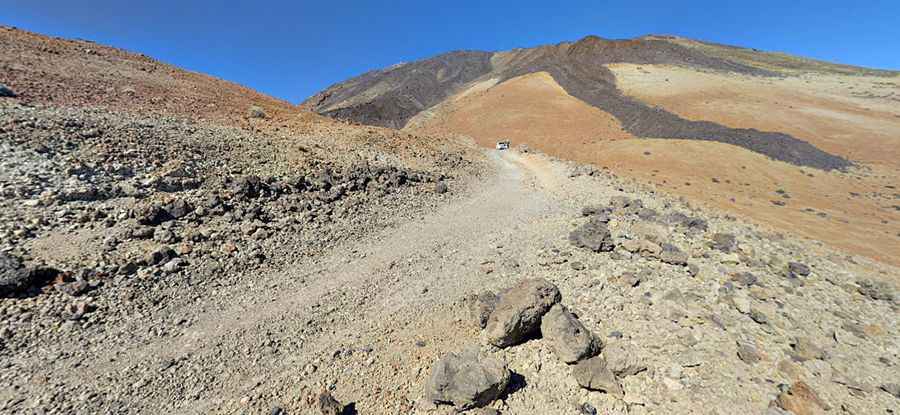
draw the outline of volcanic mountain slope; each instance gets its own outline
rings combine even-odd
[[[709,170],[709,161],[778,169],[779,181],[846,175],[790,165],[732,145],[699,140],[637,139],[627,121],[570,94],[550,69],[499,79],[482,79],[445,61],[422,65],[419,72],[391,78],[375,89],[358,88],[373,97],[411,79],[420,88],[437,88],[415,101],[387,100],[380,118],[431,105],[408,120],[408,131],[334,121],[216,78],[184,71],[144,57],[82,41],[54,39],[10,28],[0,32],[0,329],[0,414],[137,413],[216,414],[271,413],[455,414],[461,408],[488,405],[487,413],[522,414],[612,413],[650,414],[783,412],[816,413],[838,407],[846,413],[889,413],[900,398],[897,373],[897,268],[776,232],[660,194],[650,186],[584,165],[516,151],[487,152],[443,134],[416,134],[411,129],[465,131],[483,141],[508,130],[546,151],[597,162],[603,155],[650,173],[665,161],[668,176],[690,174],[681,161]],[[704,107],[680,104],[673,95],[656,95],[628,74],[662,70],[611,65],[621,90],[679,112],[682,126]],[[504,56],[471,54],[469,66],[500,65]],[[741,170],[721,178],[736,184],[759,179]],[[777,195],[790,203],[814,196],[790,189]],[[720,73],[679,72],[679,82]],[[724,161],[710,155],[724,148],[736,155]],[[501,117],[484,116],[497,107],[505,110]]]
[[[576,42],[491,53],[457,52],[369,73],[326,89],[301,105],[321,114],[365,124],[466,135],[487,147],[503,137],[555,156],[612,168],[617,172],[652,182],[666,190],[860,253],[896,263],[891,253],[900,249],[900,230],[895,185],[900,175],[897,140],[900,135],[900,77],[897,72],[868,69],[667,36],[647,36],[630,40],[606,40],[591,35]]]

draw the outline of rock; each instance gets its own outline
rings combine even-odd
[[[659,255],[659,259],[663,262],[672,265],[678,265],[683,266],[687,265],[688,255],[672,244],[664,243],[662,246],[662,251]]]
[[[148,205],[135,209],[135,217],[141,225],[156,226],[172,219],[172,218],[166,210],[157,205]]]
[[[887,282],[871,280],[862,280],[858,282],[858,290],[861,294],[874,300],[889,301],[893,301],[894,297],[894,290]]]
[[[811,273],[810,268],[806,265],[801,263],[795,262],[789,262],[787,267],[788,276],[792,278],[806,277]]]
[[[736,237],[732,234],[726,233],[714,233],[711,238],[711,247],[717,250],[728,253],[733,252],[737,245],[736,241]]]
[[[750,301],[745,295],[736,293],[734,297],[732,297],[732,302],[734,306],[737,311],[743,314],[749,314],[751,310],[751,306]]]
[[[7,298],[28,293],[41,287],[53,280],[60,274],[59,270],[49,267],[40,266],[36,267],[25,266],[20,259],[7,253],[0,252],[0,298]]]
[[[579,414],[584,415],[597,415],[597,410],[594,406],[589,403],[584,403],[578,407],[579,413]]]
[[[573,375],[578,384],[582,387],[586,389],[605,392],[620,398],[624,398],[624,392],[618,380],[613,372],[608,368],[606,360],[601,356],[594,356],[596,357],[581,361],[573,367]]]
[[[177,219],[183,218],[189,214],[194,211],[194,207],[186,201],[182,199],[178,199],[167,204],[164,209],[172,218]]]
[[[819,359],[824,361],[827,357],[825,350],[815,344],[811,339],[804,337],[798,337],[791,344],[793,352],[793,358],[798,361],[803,361]]]
[[[817,394],[804,382],[800,381],[793,384],[785,391],[779,394],[774,402],[776,406],[797,415],[811,415],[824,414],[826,409],[829,409],[827,404],[823,402]]]
[[[752,343],[739,341],[737,344],[737,354],[740,359],[744,362],[751,365],[758,363],[762,359],[760,354],[756,347]]]
[[[592,219],[587,223],[579,227],[571,232],[569,238],[570,242],[577,247],[589,249],[595,252],[607,252],[612,251],[615,247],[613,243],[611,234],[606,224],[600,220]]]
[[[63,309],[62,315],[65,319],[74,321],[82,318],[86,314],[90,312],[92,308],[89,303],[85,302],[76,302],[68,305]]]
[[[31,271],[25,268],[19,259],[4,252],[0,252],[0,297],[6,297],[15,295],[23,292],[29,289],[34,283],[34,279]]]
[[[165,263],[173,259],[177,256],[176,252],[168,246],[162,246],[150,252],[145,258],[144,262],[148,265],[154,265],[158,264]]]
[[[642,276],[635,274],[631,272],[626,272],[616,276],[608,278],[610,282],[627,288],[637,287],[643,280]]]
[[[900,399],[900,384],[896,383],[887,383],[880,386],[880,389],[890,394],[895,398]]]
[[[647,366],[641,362],[637,355],[631,351],[631,349],[624,344],[625,342],[618,341],[606,346],[603,351],[603,355],[606,360],[608,368],[619,378],[635,375],[647,370]]]
[[[469,304],[469,308],[470,314],[478,326],[483,329],[486,325],[491,314],[494,310],[499,299],[497,295],[490,291],[485,291],[472,298]]]
[[[736,283],[744,287],[749,288],[759,285],[759,278],[755,275],[749,272],[742,272],[732,275],[731,280]]]
[[[156,242],[164,244],[171,243],[176,241],[176,237],[174,233],[170,230],[161,228],[156,228],[153,235],[152,239]]]
[[[230,187],[231,194],[235,197],[241,199],[252,199],[260,196],[263,189],[263,184],[261,179],[257,176],[249,175],[251,176],[244,176],[235,180]]]
[[[68,282],[63,282],[55,285],[54,288],[59,291],[65,294],[72,296],[78,296],[86,292],[89,287],[88,282],[81,278],[79,278],[74,281]]]
[[[448,186],[444,181],[440,181],[435,184],[435,193],[442,194],[447,193],[449,189],[448,190]]]
[[[749,317],[754,321],[759,324],[768,324],[768,317],[761,311],[752,307],[749,313]]]
[[[580,262],[576,261],[570,263],[570,266],[573,270],[578,271],[584,270],[586,268],[584,264]]]
[[[1,84],[0,85],[0,97],[10,98],[14,98],[18,95],[11,89],[5,85]]]
[[[561,295],[557,287],[545,279],[525,279],[500,294],[500,298],[495,309],[490,316],[484,330],[485,337],[488,342],[498,347],[507,347],[522,342],[539,327],[543,315],[549,311],[551,307],[561,300]]]
[[[614,196],[610,198],[609,206],[614,210],[618,210],[626,208],[630,206],[636,202],[640,202],[640,200],[633,201],[633,200],[625,196]]]
[[[609,219],[607,215],[612,211],[608,208],[600,206],[587,206],[582,209],[581,214],[586,217],[589,216],[604,215],[606,220],[603,222],[608,222]]]
[[[638,209],[637,215],[640,219],[644,220],[648,220],[648,221],[653,219],[657,216],[657,212],[655,210],[648,208],[643,208],[639,210]]]
[[[510,380],[511,374],[505,363],[499,360],[481,356],[476,347],[470,347],[460,353],[449,353],[439,360],[434,366],[430,377],[425,387],[426,399],[438,404],[452,404],[459,411],[485,406],[499,397],[505,390]]]
[[[341,415],[344,409],[343,405],[333,397],[330,391],[324,390],[318,395],[317,402],[319,412],[323,415]]]
[[[731,265],[736,265],[740,264],[741,261],[739,255],[735,253],[730,253],[723,255],[721,261],[722,264]]]
[[[550,342],[551,347],[560,359],[566,363],[573,363],[593,356],[600,350],[600,342],[566,307],[560,304],[556,304],[543,316],[540,328],[543,338]]]

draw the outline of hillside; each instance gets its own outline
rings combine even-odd
[[[900,72],[867,69],[668,36],[648,36],[627,40],[610,40],[592,36],[573,42],[500,52],[455,52],[370,73],[326,89],[300,105],[323,115],[364,124],[468,136],[487,148],[502,137],[558,157],[596,165],[654,184],[666,192],[734,212],[785,231],[817,239],[849,251],[896,264],[900,241],[900,225],[894,184],[900,177],[896,140],[900,129]]]

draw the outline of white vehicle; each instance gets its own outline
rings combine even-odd
[[[504,140],[506,141],[498,141],[496,145],[496,149],[499,150],[505,150],[509,149],[510,145],[510,141],[508,140]]]

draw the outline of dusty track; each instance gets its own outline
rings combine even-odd
[[[409,366],[391,373],[383,367],[395,358],[409,365],[411,356],[423,354],[408,335],[414,330],[427,338],[432,318],[452,326],[432,332],[428,341],[456,342],[467,336],[455,336],[447,331],[472,331],[465,326],[457,327],[442,319],[459,299],[484,287],[477,259],[496,248],[498,240],[510,244],[536,243],[543,235],[528,235],[533,241],[524,240],[520,230],[537,222],[545,215],[560,213],[561,206],[534,181],[533,163],[523,163],[519,156],[507,153],[489,156],[497,171],[485,182],[477,185],[470,193],[429,216],[336,250],[330,255],[258,275],[249,275],[238,286],[224,287],[184,308],[172,310],[162,305],[159,312],[170,314],[174,323],[182,319],[191,322],[187,327],[175,327],[176,337],[152,339],[145,344],[95,345],[90,359],[75,363],[62,360],[47,363],[34,356],[29,364],[41,368],[44,374],[87,386],[101,398],[100,407],[141,412],[165,410],[181,413],[229,412],[239,408],[241,397],[264,393],[278,399],[302,397],[297,387],[314,389],[335,380],[352,381],[335,366],[323,367],[322,359],[340,353],[374,347],[377,365],[353,370],[360,379],[383,379],[385,385],[409,384]],[[378,402],[402,402],[409,391],[384,391]],[[310,364],[321,367],[305,380],[299,371]],[[546,185],[553,172],[542,171],[540,183]],[[376,403],[362,400],[360,406]],[[363,396],[347,393],[358,400]]]
[[[576,406],[589,401],[606,413],[686,413],[699,401],[712,411],[761,412],[768,404],[775,387],[767,382],[747,383],[740,378],[750,375],[789,381],[776,364],[797,334],[823,340],[833,355],[829,363],[853,376],[870,376],[875,386],[893,369],[876,360],[898,338],[888,303],[866,301],[852,287],[854,278],[881,278],[897,270],[864,261],[853,265],[825,247],[797,240],[764,239],[754,243],[755,259],[776,256],[808,261],[816,273],[798,295],[784,292],[779,312],[769,300],[757,304],[778,322],[763,327],[733,309],[718,287],[750,265],[724,269],[716,254],[673,233],[669,237],[688,248],[701,274],[691,279],[686,268],[637,258],[620,259],[571,248],[565,240],[583,206],[625,194],[642,195],[662,214],[675,205],[609,177],[569,177],[570,166],[541,156],[488,152],[488,173],[453,196],[446,204],[422,217],[345,244],[321,256],[242,276],[232,285],[209,285],[208,292],[181,306],[161,302],[153,313],[171,324],[148,327],[137,318],[129,329],[144,335],[122,341],[115,337],[82,338],[74,331],[69,344],[44,344],[39,352],[12,356],[10,365],[30,375],[19,378],[0,397],[7,405],[0,412],[35,413],[61,385],[73,385],[68,396],[53,398],[96,413],[266,413],[276,406],[290,414],[314,413],[312,398],[323,388],[332,388],[336,397],[364,414],[435,413],[421,398],[432,363],[442,354],[480,343],[478,331],[467,315],[464,298],[485,289],[499,290],[524,277],[546,277],[559,286],[564,300],[599,337],[621,329],[630,348],[651,371],[626,379],[626,401],[598,392],[586,392],[573,383],[569,368],[557,360],[542,340],[495,352],[521,377],[501,404],[504,413],[574,413]],[[864,398],[852,397],[843,383],[805,374],[822,395],[862,412],[890,404],[892,397],[880,391]],[[736,339],[755,338],[770,355],[757,366],[746,366],[733,352]],[[857,320],[881,331],[870,339],[833,342],[833,329]],[[709,215],[711,230],[735,232],[747,243],[760,240],[761,231]],[[624,272],[649,273],[639,288],[617,288],[616,277]],[[764,263],[751,268],[771,290],[782,284],[777,270],[766,270]],[[674,361],[685,366],[683,380],[667,379]],[[673,312],[690,315],[673,323]],[[684,299],[671,300],[672,292],[685,293]],[[704,323],[712,313],[720,324]],[[65,352],[75,346],[80,353]]]

